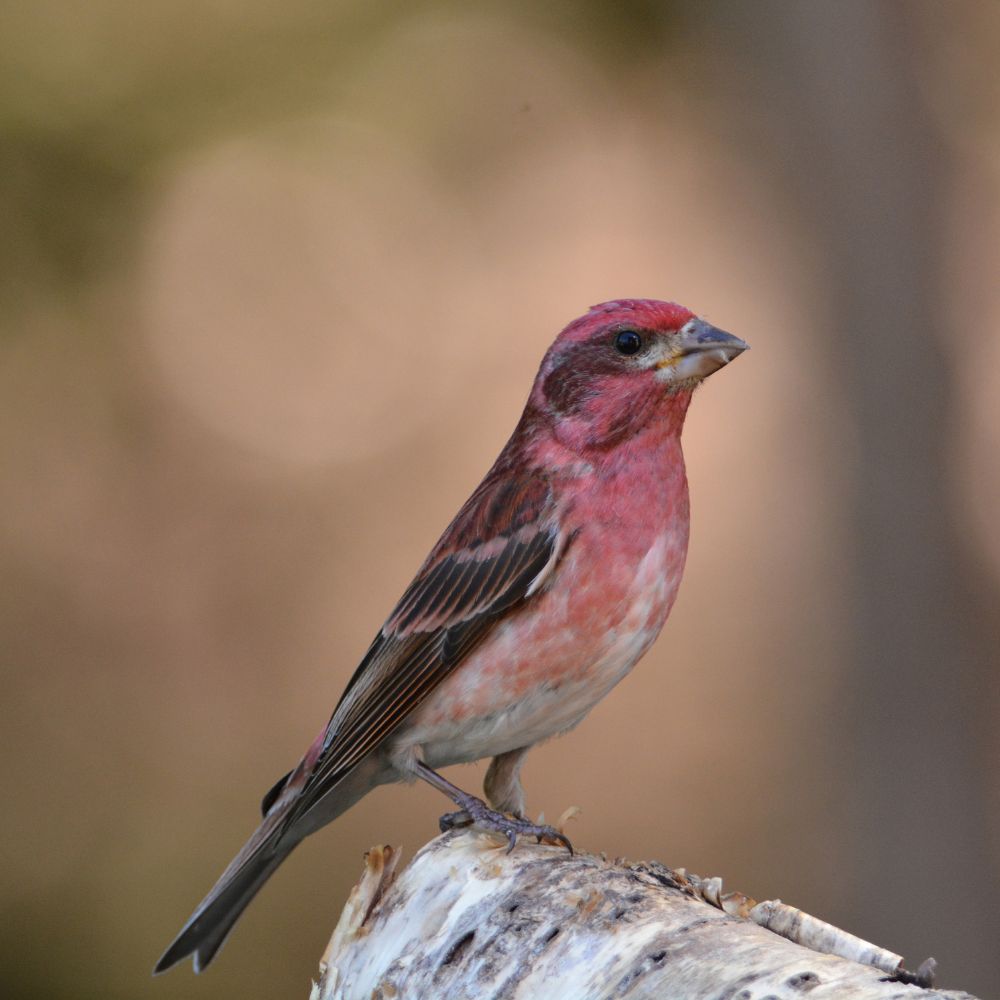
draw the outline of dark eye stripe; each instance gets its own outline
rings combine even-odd
[[[614,342],[615,349],[620,353],[627,356],[634,355],[640,351],[643,345],[642,337],[635,330],[622,330],[616,336]]]

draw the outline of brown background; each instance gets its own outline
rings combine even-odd
[[[333,3],[37,2],[4,10],[0,32],[0,540],[3,995],[23,997],[302,997],[365,848],[378,841],[418,848],[447,804],[429,788],[383,788],[298,851],[256,902],[210,974],[148,978],[153,962],[256,822],[258,797],[309,745],[388,608],[512,429],[540,357],[558,328],[594,301],[632,295],[678,299],[754,347],[698,395],[685,432],[694,515],[688,573],[667,632],[637,671],[574,733],[534,752],[526,771],[530,805],[552,819],[573,803],[584,809],[570,831],[579,847],[686,866],[760,898],[781,897],[919,961],[934,953],[944,984],[995,996],[1000,815],[997,772],[1000,449],[1000,77],[1000,7],[991,2],[569,4]],[[481,768],[450,772],[473,789]]]

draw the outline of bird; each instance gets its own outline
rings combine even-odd
[[[626,675],[659,635],[677,596],[689,545],[689,495],[680,435],[695,388],[748,348],[746,343],[675,303],[650,299],[621,299],[596,305],[562,329],[544,356],[521,418],[492,467],[439,539],[367,649],[330,718],[299,763],[263,796],[261,823],[157,962],[155,975],[191,956],[195,973],[208,967],[247,905],[295,846],[381,784],[422,779],[449,797],[458,809],[441,817],[441,830],[470,824],[500,834],[512,849],[519,835],[573,848],[562,832],[528,820],[520,770],[526,754],[533,745],[571,729]],[[462,790],[437,773],[443,766],[491,758],[484,782],[485,801]]]

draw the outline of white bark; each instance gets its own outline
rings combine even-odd
[[[974,1000],[969,994],[937,991],[886,979],[902,970],[902,959],[775,900],[759,904],[738,893],[723,893],[720,879],[703,879],[653,863],[632,865],[587,854],[570,857],[564,849],[521,842],[510,856],[488,835],[459,830],[431,841],[396,878],[399,851],[378,847],[369,852],[361,881],[352,893],[329,944],[310,1000],[404,1000],[422,998],[521,1000],[599,1000],[622,997],[631,1000],[693,1000],[724,997],[728,1000],[789,1000],[809,994],[810,1000]]]

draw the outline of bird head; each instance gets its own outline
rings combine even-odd
[[[689,310],[674,303],[652,300],[621,300],[598,305],[563,329],[545,356],[531,396],[532,408],[548,417],[558,438],[575,450],[611,447],[657,421],[663,429],[679,433],[691,394],[702,381],[748,348],[745,342],[706,323]]]

